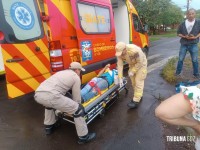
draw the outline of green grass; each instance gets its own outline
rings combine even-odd
[[[169,31],[167,32],[161,33],[158,35],[150,35],[149,38],[150,42],[156,41],[161,39],[162,38],[167,38],[176,37],[177,35],[176,31]]]
[[[151,37],[153,36],[149,37],[150,42],[153,42],[161,39],[162,38],[156,37]]]
[[[169,60],[163,68],[161,74],[162,77],[168,82],[172,84],[175,84],[177,82],[177,78],[174,76],[176,68],[177,60],[178,62],[178,57],[174,58],[173,58]],[[187,69],[188,70],[191,72],[190,70],[192,70],[192,64],[190,56],[188,57],[184,60],[184,66],[183,66],[187,73]],[[198,58],[200,62],[200,44],[198,44],[199,50],[199,54]]]
[[[176,65],[175,65],[178,60],[177,56],[176,58],[173,58],[168,61],[164,67],[161,73],[161,76],[168,82],[172,84],[176,82],[176,77],[174,75],[176,67]]]
[[[177,35],[177,33],[170,33],[168,34],[164,34],[160,36],[170,38],[172,37],[176,37]]]
[[[5,74],[5,71],[0,71],[0,75]]]

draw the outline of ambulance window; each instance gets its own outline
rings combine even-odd
[[[139,18],[136,14],[133,14],[133,21],[134,27],[137,32],[142,32],[143,30],[143,28]]]
[[[110,19],[110,15],[109,8],[108,8],[92,5],[80,3],[78,3],[79,18],[81,26],[81,27],[85,33],[90,33],[88,34],[94,33],[96,34],[109,33],[111,28]]]
[[[37,4],[38,3],[34,0],[26,0],[28,1],[21,0],[15,1],[13,0],[5,1],[4,0],[0,2],[0,21],[1,19],[0,27],[0,31],[3,32],[5,38],[4,39],[1,43],[18,43],[29,42],[43,37],[43,31],[42,24],[40,18],[40,13]]]

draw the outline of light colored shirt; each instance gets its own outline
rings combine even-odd
[[[195,22],[195,20],[194,20],[191,22],[187,20],[189,19],[185,20],[185,24],[188,34],[190,34],[190,32],[191,32]]]

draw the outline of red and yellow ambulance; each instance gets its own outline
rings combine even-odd
[[[77,61],[81,63],[86,70],[82,77],[82,82],[84,83],[88,81],[93,77],[97,75],[98,71],[107,64],[110,63],[114,69],[116,65],[115,50],[116,42],[121,41],[128,43],[134,43],[143,49],[146,54],[148,52],[149,44],[147,33],[144,29],[137,12],[130,0],[60,0],[16,0],[14,1],[0,1],[0,18],[1,22],[0,27],[0,40],[3,57],[3,61],[6,73],[8,94],[10,98],[13,98],[34,91],[39,85],[43,81],[49,77],[53,73],[67,68],[72,61]]]

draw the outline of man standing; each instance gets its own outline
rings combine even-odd
[[[123,69],[124,61],[128,63],[129,65],[129,69],[128,73],[132,83],[132,86],[134,90],[134,95],[132,100],[126,105],[130,108],[137,108],[141,100],[143,95],[144,81],[146,77],[147,73],[147,60],[145,55],[141,49],[137,46],[133,44],[126,44],[122,42],[118,42],[115,47],[116,51],[117,63],[119,80],[120,82],[120,86],[123,86]]]
[[[180,40],[181,45],[179,53],[179,58],[176,70],[176,76],[181,76],[182,66],[183,66],[183,62],[185,58],[187,52],[188,50],[191,56],[193,67],[193,74],[195,78],[200,79],[198,68],[198,45],[200,34],[200,22],[194,18],[196,14],[194,9],[189,9],[187,13],[187,19],[182,23],[180,25],[177,31],[177,35],[182,38]]]
[[[73,115],[76,128],[79,139],[78,143],[81,144],[88,142],[92,140],[96,137],[96,133],[88,133],[88,130],[87,125],[84,118],[84,109],[82,105],[81,106],[81,102],[80,85],[81,87],[80,75],[81,71],[85,71],[86,70],[82,67],[80,63],[76,62],[72,62],[70,65],[69,69],[58,72],[53,75],[49,78],[43,82],[41,84],[37,89],[35,92],[35,96],[34,97],[36,101],[44,106],[45,106],[45,117],[44,121],[45,129],[47,135],[52,133],[56,126],[56,121],[54,109]],[[72,94],[73,100],[65,96],[66,92],[70,90],[71,89],[72,90]]]

